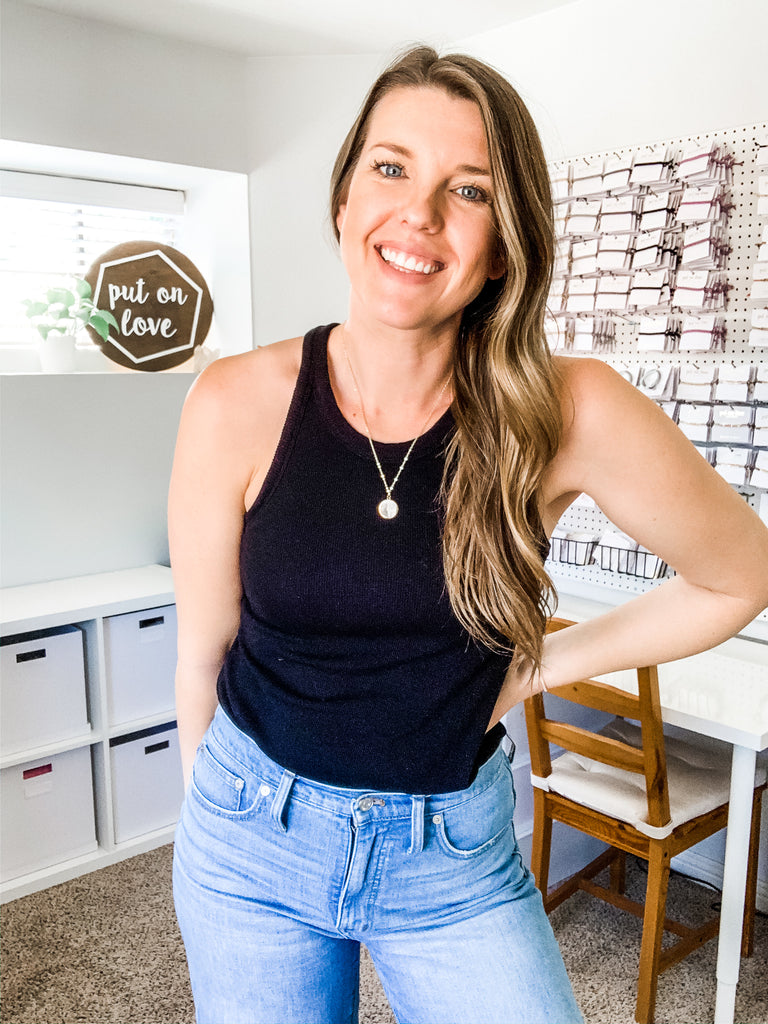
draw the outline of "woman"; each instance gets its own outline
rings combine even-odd
[[[200,1023],[356,1021],[359,943],[368,946],[398,1020],[413,1022],[567,1022],[581,1019],[539,897],[517,851],[512,822],[514,795],[498,719],[527,694],[607,671],[682,657],[724,641],[768,603],[768,531],[656,407],[600,362],[550,358],[542,333],[554,243],[547,167],[530,116],[507,81],[478,61],[419,48],[405,55],[377,80],[339,155],[333,175],[332,213],[352,291],[346,322],[211,365],[191,391],[182,417],[170,497],[171,549],[179,610],[178,717],[188,791],[175,843],[175,893]],[[675,567],[677,576],[604,617],[543,638],[550,586],[543,565],[547,534],[580,492],[589,493],[614,522]]]

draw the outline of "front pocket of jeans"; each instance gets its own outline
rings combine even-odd
[[[457,845],[458,841],[467,842],[466,836],[460,840],[456,836],[456,842],[452,840],[451,835],[450,824],[446,824],[445,816],[441,816],[437,829],[437,836],[440,844],[448,854],[455,857],[464,858],[476,857],[493,846],[502,839],[511,827],[512,820],[507,821],[502,827],[488,838],[483,839],[478,845],[467,847]]]
[[[450,808],[433,817],[438,841],[444,850],[452,856],[462,858],[475,857],[489,849],[501,840],[512,826],[515,799],[510,770],[505,765],[494,784],[477,797]]]
[[[258,790],[255,794],[247,792],[251,787],[244,776],[231,769],[220,761],[205,742],[199,750],[194,764],[192,776],[192,787],[204,803],[219,813],[239,817],[250,813],[259,800]]]

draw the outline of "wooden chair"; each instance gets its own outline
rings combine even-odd
[[[662,728],[657,671],[654,666],[637,669],[637,695],[604,682],[585,680],[551,691],[559,697],[618,717],[598,732],[548,718],[541,693],[524,701],[534,788],[534,824],[531,866],[548,913],[580,888],[643,919],[635,1020],[643,1024],[653,1022],[659,973],[674,965],[717,933],[719,916],[695,929],[666,918],[665,911],[671,858],[727,826],[730,772],[730,746],[724,745],[721,754],[674,738],[665,740]],[[608,850],[550,892],[547,888],[553,820],[557,820],[610,844]],[[742,955],[751,955],[753,943],[761,798],[766,783],[764,770],[755,778]],[[625,856],[628,851],[649,863],[645,906],[624,895]],[[662,950],[662,934],[666,930],[679,936],[675,945]],[[607,888],[593,880],[607,866],[610,872]],[[562,619],[551,619],[548,632],[574,624]],[[567,751],[552,758],[550,743]]]

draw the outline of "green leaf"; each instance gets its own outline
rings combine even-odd
[[[78,295],[83,299],[91,299],[92,291],[90,284],[83,279],[79,278],[75,280],[75,289]]]
[[[37,325],[37,329],[43,339],[46,340],[48,335],[52,328],[49,325],[41,324]]]
[[[105,322],[93,318],[90,322],[88,326],[92,328],[101,338],[106,343],[109,339],[109,325]]]
[[[68,308],[76,304],[76,298],[74,294],[67,289],[61,288],[54,288],[47,291],[47,299],[50,304],[62,304]]]
[[[110,327],[116,328],[119,334],[118,326],[114,317],[109,313],[105,311],[104,313],[96,312],[90,319],[88,325],[94,329],[105,342],[108,340]]]
[[[119,325],[115,317],[111,312],[104,310],[95,310],[90,318],[92,322],[97,319],[101,321],[105,322],[119,332]]]
[[[31,318],[33,317],[42,315],[46,313],[48,309],[48,304],[43,302],[34,302],[31,300],[25,300],[24,303],[27,307],[26,312],[26,316]]]

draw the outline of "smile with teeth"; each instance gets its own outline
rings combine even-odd
[[[387,247],[377,247],[377,250],[385,262],[399,271],[419,273],[425,275],[431,275],[442,269],[442,264],[438,262],[427,261]]]

